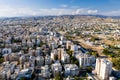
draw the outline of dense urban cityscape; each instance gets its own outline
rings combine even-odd
[[[16,18],[6,18],[0,19],[0,64],[1,62],[0,69],[0,80],[35,80],[43,80],[47,79],[54,80],[115,80],[120,78],[120,71],[119,73],[120,67],[120,26],[119,19],[109,18],[104,18],[93,16],[75,15],[77,16],[69,15],[66,15],[62,16],[55,16],[37,17],[33,17],[25,18],[27,17]]]
[[[0,0],[0,80],[120,80],[120,0]]]

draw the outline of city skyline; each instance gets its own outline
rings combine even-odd
[[[3,0],[5,1],[1,0],[0,1],[0,17],[11,17],[28,16],[39,16],[56,15],[88,15],[90,14],[95,15],[99,15],[97,14],[101,15],[114,16],[120,16],[119,14],[120,14],[119,6],[120,2],[119,0],[58,0],[60,1],[52,0]]]

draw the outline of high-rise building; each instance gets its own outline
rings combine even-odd
[[[112,63],[109,61],[105,59],[101,59],[100,58],[96,59],[96,66],[95,70],[96,70],[98,76],[103,80],[107,80],[111,74],[112,70]]]

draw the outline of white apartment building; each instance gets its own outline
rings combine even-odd
[[[75,56],[78,60],[79,62],[79,66],[85,67],[88,66],[92,65],[95,61],[95,57],[94,56],[90,56],[86,54],[82,53],[78,53],[80,54],[76,54]]]
[[[77,69],[79,69],[77,65],[75,64],[65,64],[64,67],[65,71],[65,75],[68,76],[75,76],[79,74],[79,70]]]
[[[38,47],[40,43],[40,39],[37,39],[36,44]]]
[[[42,77],[49,78],[50,78],[51,73],[50,72],[49,66],[47,65],[43,66],[41,68],[41,73]]]
[[[4,48],[2,51],[3,56],[5,54],[10,54],[12,51],[12,49],[10,48]]]
[[[26,68],[28,69],[22,69],[19,73],[16,79],[16,80],[20,80],[22,76],[23,77],[30,78],[32,77],[33,70],[30,68]]]
[[[40,56],[41,55],[41,51],[40,47],[37,47],[36,50],[36,56]]]
[[[55,62],[55,63],[51,65],[51,68],[54,75],[57,73],[60,73],[62,70],[62,64],[61,66],[60,62]]]
[[[62,55],[61,53],[61,61],[64,63],[69,63],[70,61],[70,57],[67,53],[63,53]]]
[[[98,76],[103,80],[108,80],[109,76],[111,75],[112,69],[112,63],[109,61],[105,59],[102,59],[98,58],[97,60],[96,58],[96,66],[95,70],[96,70]]]

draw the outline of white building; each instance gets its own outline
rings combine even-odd
[[[35,65],[35,57],[34,56],[30,56],[29,61],[31,67],[34,67]]]
[[[3,67],[0,71],[0,78],[2,78],[4,80],[9,80],[9,79],[11,75],[12,74],[13,74],[15,68],[15,64],[11,64],[13,63],[9,64],[9,62],[4,62],[2,67]]]
[[[10,69],[6,68],[8,69],[5,69],[1,71],[0,72],[0,76],[2,79],[9,80],[9,79],[11,75]]]
[[[51,73],[50,72],[49,66],[47,65],[43,66],[41,68],[41,73],[42,77],[49,78],[50,78]]]
[[[29,47],[33,47],[34,45],[29,39],[27,42],[27,46]]]
[[[90,56],[86,54],[82,53],[78,53],[80,54],[76,54],[75,56],[78,60],[79,62],[79,66],[85,67],[88,66],[93,65],[91,64],[95,63],[95,57],[94,56]]]
[[[36,56],[40,56],[41,55],[41,51],[40,47],[37,47],[36,50]]]
[[[112,63],[109,61],[105,59],[101,59],[100,58],[96,59],[96,66],[95,70],[96,70],[98,76],[103,80],[107,80],[111,74],[112,70]]]
[[[79,70],[77,69],[79,69],[77,65],[75,64],[65,64],[64,66],[65,72],[65,76],[77,76],[79,74]]]
[[[29,80],[32,76],[33,70],[29,68],[21,70],[16,79],[17,80],[19,80],[23,77],[29,78]]]
[[[24,55],[19,58],[20,62],[20,64],[22,64],[23,65],[25,61],[25,56]]]
[[[64,63],[69,63],[70,61],[70,57],[67,53],[63,53],[62,55],[61,53],[61,61]]]
[[[116,80],[116,78],[114,77],[109,77],[109,80]]]
[[[40,39],[37,39],[36,44],[38,47],[40,44]]]
[[[54,42],[51,43],[51,48],[53,49],[57,48],[57,44]]]
[[[51,65],[51,68],[54,75],[57,73],[60,73],[62,70],[62,66],[59,62],[55,62],[55,63]]]
[[[2,51],[3,56],[5,54],[10,54],[12,51],[12,49],[10,48],[4,48]]]

